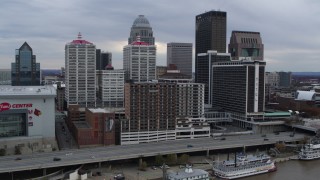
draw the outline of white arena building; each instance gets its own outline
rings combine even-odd
[[[22,151],[28,151],[51,150],[56,147],[55,134],[55,103],[56,91],[53,86],[0,86],[0,149],[5,149],[8,155],[12,153],[17,145]]]

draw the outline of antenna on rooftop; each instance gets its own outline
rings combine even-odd
[[[82,39],[82,36],[80,31],[78,34],[78,39]]]

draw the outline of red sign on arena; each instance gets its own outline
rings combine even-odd
[[[0,112],[5,111],[11,109],[15,109],[26,108],[30,108],[34,105],[32,104],[12,104],[11,106],[11,104],[7,102],[4,102],[0,104]]]

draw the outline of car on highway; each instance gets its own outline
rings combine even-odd
[[[193,145],[188,144],[187,147],[189,148],[193,147]]]
[[[227,138],[223,137],[219,140],[227,140],[225,139]]]
[[[268,141],[269,139],[268,138],[264,138],[264,141]]]
[[[156,170],[157,170],[157,167],[156,166],[152,166],[151,169]]]
[[[54,156],[53,161],[60,161],[61,159],[62,158],[55,157]]]
[[[22,158],[20,157],[18,157],[14,160],[19,161],[17,160],[22,160]]]

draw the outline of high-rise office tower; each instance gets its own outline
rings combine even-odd
[[[280,80],[279,73],[277,72],[266,72],[265,75],[265,84],[271,85],[269,86],[271,87],[279,87]]]
[[[253,60],[263,60],[264,49],[264,45],[262,44],[262,40],[259,32],[239,31],[232,31],[229,47],[229,53],[231,54],[232,58],[233,59],[237,60],[241,57],[249,57]]]
[[[81,35],[79,32],[78,39],[66,44],[65,47],[65,82],[66,86],[65,97],[68,108],[70,104],[78,104],[82,107],[96,107],[96,89],[95,91],[96,83],[96,75],[95,71],[96,67],[96,48],[94,44],[82,39]]]
[[[265,88],[264,90],[265,82],[265,67],[266,63],[263,61],[257,61],[239,60],[241,61],[220,62],[214,63],[212,67],[212,102],[213,106],[218,107],[228,112],[237,113],[242,115],[247,118],[251,116],[263,114],[264,108],[264,103],[265,95],[264,97]]]
[[[144,42],[149,43],[147,44],[154,45],[155,43],[155,39],[153,36],[153,32],[149,22],[147,18],[143,15],[139,15],[135,20],[131,28],[130,35],[130,36],[128,39],[128,44],[130,44],[135,41],[136,41],[138,35],[139,36],[140,36],[141,41]]]
[[[230,61],[231,59],[230,54],[226,53],[219,53],[216,51],[209,50],[207,53],[199,53],[197,57],[198,61],[198,68],[197,83],[201,83],[205,84],[205,94],[204,103],[210,105],[212,105],[212,73],[212,67],[213,63],[218,62],[223,62]]]
[[[36,63],[36,57],[37,56],[33,55],[33,51],[31,47],[29,46],[27,42],[26,42],[18,49],[16,49],[15,61],[16,62],[11,64],[11,74],[12,86],[39,86],[41,82],[40,67],[40,63]]]
[[[112,53],[110,52],[104,52],[100,50],[102,49],[96,49],[96,70],[104,70],[107,65],[112,64]]]
[[[98,96],[99,100],[101,100],[102,107],[123,107],[124,97],[124,70],[120,69],[114,69],[110,64],[106,66],[105,70],[100,70],[96,71],[97,75],[98,89]]]
[[[196,16],[195,42],[195,81],[198,82],[198,61],[197,57],[198,53],[207,53],[208,50],[215,50],[219,53],[226,53],[226,41],[227,19],[227,14],[226,12],[218,11],[210,11]]]
[[[11,83],[11,76],[12,72],[11,74],[11,69],[0,69],[0,85],[11,85],[12,81]]]
[[[279,76],[279,86],[282,87],[290,87],[291,85],[292,73],[290,72],[284,72],[280,71],[282,72],[278,72]]]
[[[171,64],[175,64],[178,70],[180,70],[181,73],[190,76],[191,79],[192,75],[192,43],[176,43],[172,42],[167,44],[167,66],[169,66]]]
[[[150,80],[154,80],[156,75],[156,46],[154,45],[149,45],[148,43],[139,41],[139,36],[138,36],[136,41],[132,42],[130,45],[126,45],[123,49],[123,68],[125,71],[125,79],[126,81],[131,80],[138,82],[148,81]]]

